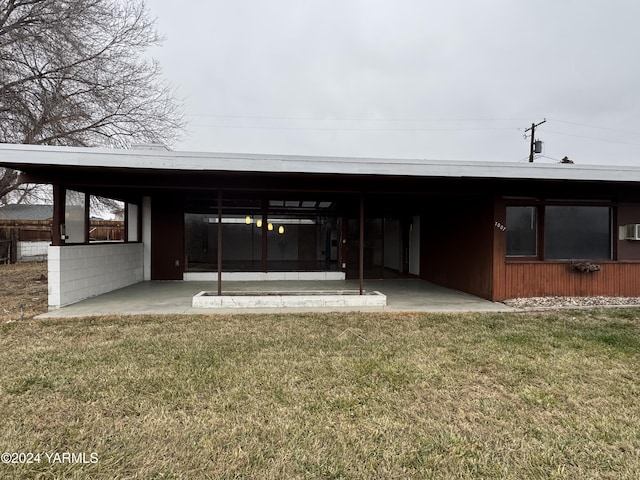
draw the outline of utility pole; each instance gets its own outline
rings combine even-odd
[[[546,119],[542,119],[544,120],[538,124],[532,123],[531,127],[526,129],[525,132],[525,136],[527,131],[531,131],[530,153],[529,160],[530,163],[533,163],[534,155],[535,130],[535,128],[541,125],[546,122]]]

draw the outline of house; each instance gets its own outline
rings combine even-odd
[[[141,281],[152,280],[225,280],[317,279],[350,279],[414,277],[495,301],[516,297],[555,295],[607,295],[640,296],[640,168],[587,165],[314,157],[246,154],[212,154],[150,150],[119,150],[13,145],[0,145],[0,165],[24,171],[25,181],[53,184],[53,240],[49,250],[49,307],[54,308]],[[94,242],[89,235],[89,207],[92,195],[124,201],[124,237],[118,242]]]

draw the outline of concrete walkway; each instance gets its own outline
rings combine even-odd
[[[144,282],[96,297],[40,315],[38,318],[55,318],[114,315],[163,314],[209,314],[232,313],[267,313],[317,311],[397,311],[450,312],[494,312],[515,311],[512,308],[461,292],[442,287],[417,279],[395,279],[391,280],[370,280],[365,282],[365,291],[379,291],[387,296],[387,306],[383,308],[370,307],[366,308],[324,308],[288,309],[264,308],[234,309],[210,309],[192,308],[192,296],[204,290],[217,291],[216,282],[196,282],[164,281]],[[243,291],[322,290],[359,290],[358,281],[270,281],[268,282],[224,282],[223,290]]]

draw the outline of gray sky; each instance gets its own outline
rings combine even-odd
[[[151,52],[162,64],[166,77],[184,100],[189,132],[175,150],[223,152],[503,161],[527,161],[530,141],[523,138],[525,129],[547,118],[535,135],[545,143],[540,162],[555,162],[566,155],[579,164],[640,164],[640,27],[640,3],[636,0],[439,0],[216,0],[204,1],[146,0],[151,15],[157,17],[159,31],[167,38],[164,44]]]

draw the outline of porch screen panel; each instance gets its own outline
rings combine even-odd
[[[226,271],[261,271],[262,245],[262,236],[261,227],[257,227],[255,220],[247,225],[245,216],[241,216],[223,215],[222,222],[222,255],[223,269]],[[216,240],[217,238],[217,225],[215,226]],[[217,218],[211,221],[217,223]]]
[[[85,243],[85,231],[86,227],[85,214],[85,207],[86,199],[84,193],[71,190],[67,190],[65,198],[65,220],[64,220],[66,239],[66,243]]]
[[[506,209],[506,254],[509,256],[535,256],[537,253],[537,229],[536,208],[532,206],[508,206]]]
[[[267,231],[267,240],[268,250],[267,254],[269,271],[325,271],[338,269],[337,258],[338,224],[337,218],[320,216],[297,216],[273,215],[268,219],[273,229]]]
[[[261,242],[262,237],[261,228],[257,226],[255,221],[251,218],[251,223],[247,225],[245,216],[223,215],[222,222],[222,264],[224,271],[259,271],[261,267]],[[186,271],[217,271],[218,227],[218,217],[211,214],[202,214],[186,213],[185,217]]]
[[[611,238],[611,208],[604,206],[547,206],[545,210],[545,258],[550,259],[612,259]]]

